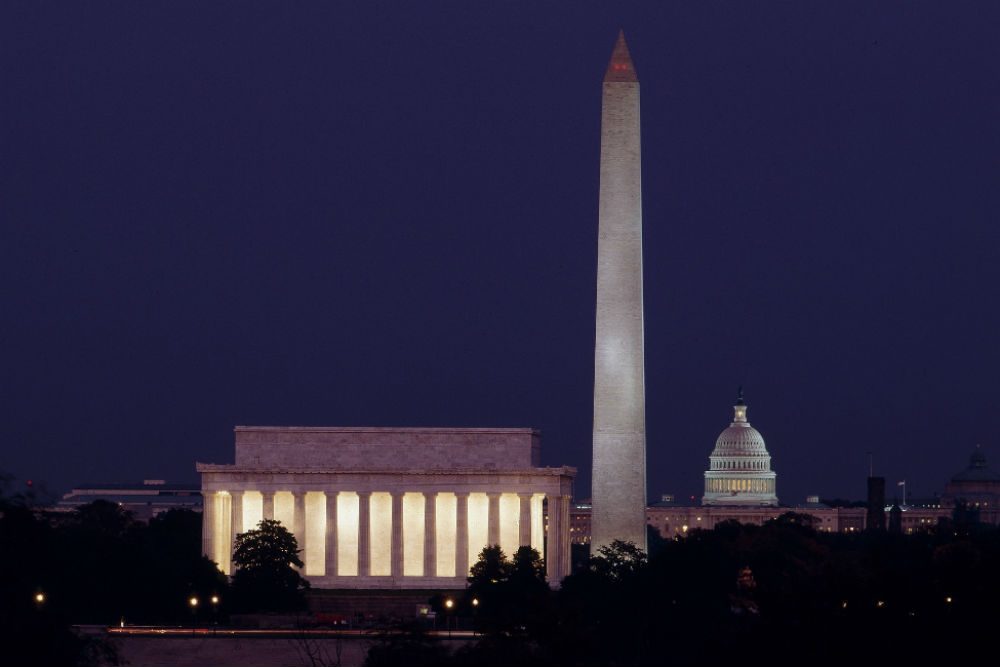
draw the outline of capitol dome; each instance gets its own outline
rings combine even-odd
[[[771,461],[762,435],[750,425],[746,418],[747,407],[743,399],[741,388],[734,410],[734,420],[719,436],[710,457],[710,469],[705,472],[705,494],[702,500],[703,505],[777,506],[778,502],[775,492],[776,473],[771,470]]]
[[[766,446],[762,435],[745,421],[741,424],[734,423],[723,431],[716,441],[713,455],[740,456],[767,456]]]

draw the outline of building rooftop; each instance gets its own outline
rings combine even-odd
[[[988,467],[986,457],[979,445],[977,445],[970,458],[967,468],[955,474],[951,479],[952,482],[974,481],[979,482],[996,482],[1000,483],[1000,475],[992,470]]]

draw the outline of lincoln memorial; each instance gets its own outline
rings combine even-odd
[[[544,555],[549,583],[555,585],[570,572],[569,503],[575,469],[540,467],[540,433],[531,429],[283,427],[235,427],[235,465],[197,463],[204,499],[203,552],[230,575],[235,535],[255,528],[261,519],[277,519],[296,535],[304,565],[302,574],[317,588],[464,588],[469,569],[484,546],[498,543],[509,557],[522,545],[530,545]]]

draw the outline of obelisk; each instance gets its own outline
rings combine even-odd
[[[631,541],[646,551],[646,519],[644,352],[639,84],[623,33],[619,33],[603,83],[600,171],[598,265],[596,316],[592,494],[592,553],[615,540]]]

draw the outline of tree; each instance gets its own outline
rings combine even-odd
[[[539,552],[531,546],[522,546],[515,552],[510,571],[510,580],[528,586],[537,588],[538,585],[545,585],[546,579],[545,564]]]
[[[133,585],[138,594],[134,599],[146,603],[134,609],[126,620],[138,622],[183,624],[191,621],[192,613],[188,601],[192,596],[206,602],[199,611],[212,614],[213,620],[219,620],[219,614],[224,615],[231,602],[228,590],[228,579],[218,568],[216,563],[201,554],[201,515],[186,509],[172,509],[151,519],[144,532],[139,560],[145,572],[157,572],[155,577],[141,576],[136,578]],[[213,595],[220,600],[219,604],[208,605]]]
[[[471,569],[465,607],[473,609],[477,629],[486,633],[507,635],[530,633],[538,626],[551,594],[545,579],[545,564],[538,551],[528,546],[521,546],[510,561],[498,545],[484,547]]]
[[[615,540],[609,545],[602,546],[598,551],[598,555],[592,558],[590,566],[593,571],[614,581],[619,581],[629,578],[642,570],[647,562],[647,557],[644,551],[635,544],[629,541]]]
[[[30,498],[21,494],[5,497],[2,481],[7,476],[0,472],[0,643],[5,665],[46,665],[71,667],[102,664],[118,664],[114,646],[104,638],[75,633],[71,627],[73,595],[60,581],[62,561],[54,529],[30,504]]]
[[[296,538],[279,521],[264,519],[259,523],[257,529],[237,535],[233,557],[234,573],[232,579],[232,593],[237,607],[247,611],[283,611],[299,609],[304,606],[304,591],[310,586],[295,568],[303,567]]]

